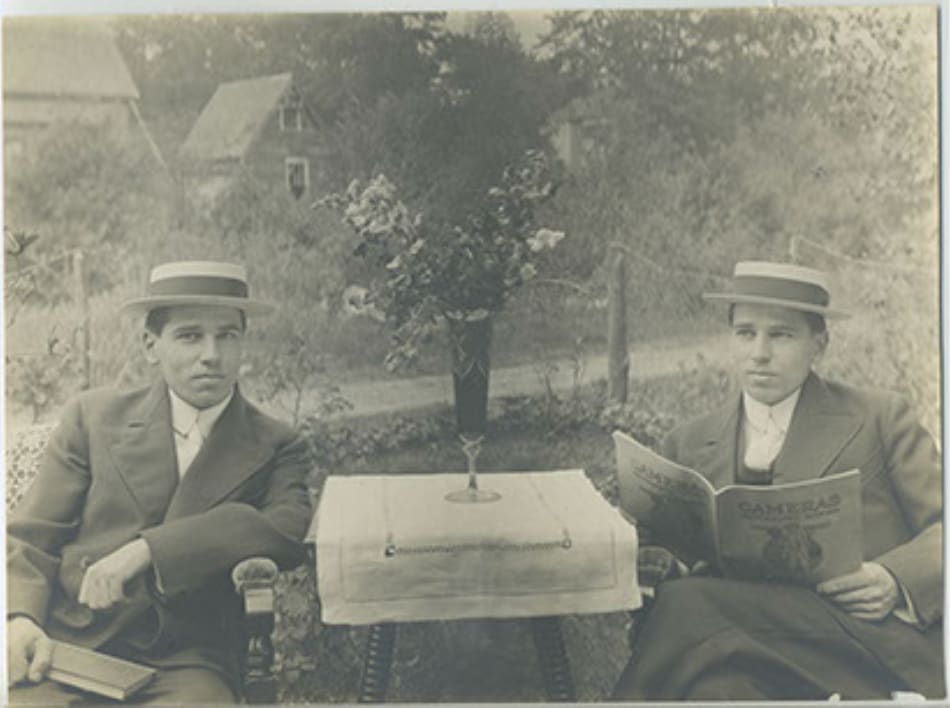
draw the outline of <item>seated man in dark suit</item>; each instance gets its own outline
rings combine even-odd
[[[676,573],[676,560],[666,562],[671,577],[657,586],[655,604],[637,633],[632,657],[614,692],[621,700],[731,700],[859,698],[888,698],[893,691],[913,691],[932,698],[944,696],[942,545],[942,474],[940,457],[929,434],[917,423],[907,403],[893,394],[850,387],[819,378],[811,369],[829,344],[824,319],[842,314],[831,308],[826,275],[818,271],[784,264],[748,262],[736,264],[733,292],[705,295],[706,299],[728,302],[734,370],[743,391],[724,407],[674,430],[665,442],[663,454],[704,474],[718,488],[732,483],[759,484],[787,483],[858,468],[862,479],[863,564],[857,572],[823,582],[814,588],[726,579],[713,571]],[[659,548],[644,549],[655,565]]]
[[[50,639],[61,640],[159,668],[157,677],[135,700],[166,703],[232,703],[238,695],[241,601],[230,585],[229,572],[239,560],[263,554],[286,566],[304,559],[302,540],[310,518],[306,446],[289,427],[263,414],[243,397],[237,385],[247,316],[265,314],[271,306],[250,299],[243,267],[214,261],[165,264],[152,270],[148,296],[126,304],[125,309],[144,317],[143,340],[146,358],[161,374],[153,386],[133,391],[102,389],[83,393],[66,406],[59,427],[52,436],[35,481],[8,521],[7,640],[11,702],[52,704],[97,699],[43,679],[50,662]]]

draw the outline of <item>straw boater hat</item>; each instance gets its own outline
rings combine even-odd
[[[235,307],[245,312],[248,316],[269,314],[273,309],[273,305],[250,299],[245,268],[241,265],[212,261],[183,261],[163,264],[152,269],[145,297],[134,299],[123,304],[122,310],[134,315],[142,315],[156,308],[185,305],[213,305]]]
[[[829,279],[826,273],[813,269],[789,264],[757,261],[737,262],[734,270],[732,292],[704,293],[702,298],[708,301],[719,301],[734,304],[754,304],[778,306],[821,315],[827,317],[850,317],[849,313],[830,307],[830,296]]]

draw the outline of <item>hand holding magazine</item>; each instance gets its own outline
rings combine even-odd
[[[717,491],[702,474],[662,457],[619,430],[614,435],[621,503],[625,511],[655,534],[657,541],[689,563],[703,559],[716,565],[727,577],[772,580],[811,585],[857,570],[862,562],[861,491],[858,469],[807,481],[769,486],[729,485]]]

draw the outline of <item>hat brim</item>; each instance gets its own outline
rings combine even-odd
[[[271,304],[245,298],[209,295],[202,296],[196,295],[169,295],[139,298],[128,301],[121,306],[120,311],[132,315],[142,315],[151,310],[163,307],[186,306],[214,306],[231,307],[241,310],[248,316],[262,316],[272,313],[275,307]]]
[[[813,305],[795,300],[729,293],[703,293],[702,298],[707,301],[731,304],[751,304],[781,307],[806,312],[818,314],[828,318],[836,318],[843,319],[852,316],[848,312],[818,305]]]

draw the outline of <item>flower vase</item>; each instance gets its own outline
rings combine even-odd
[[[452,359],[452,370],[454,401],[458,433],[462,442],[462,448],[467,458],[469,479],[467,488],[448,494],[447,499],[458,502],[489,502],[501,498],[496,492],[478,488],[476,461],[486,430],[492,327],[492,317],[488,314],[447,319]]]

